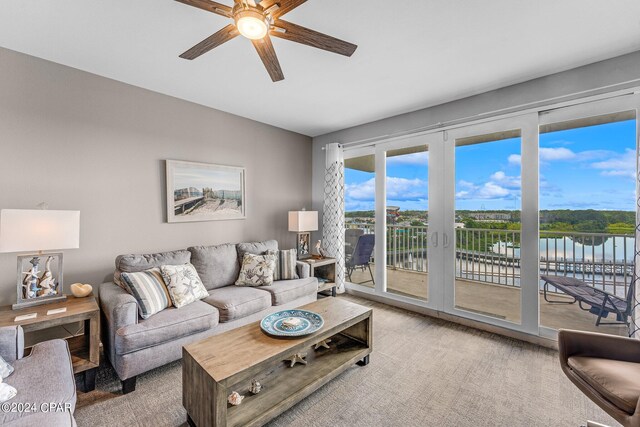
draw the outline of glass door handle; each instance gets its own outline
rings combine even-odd
[[[448,235],[447,233],[443,233],[443,246],[444,248],[448,248],[449,246],[449,240]]]
[[[438,247],[438,234],[439,233],[435,232],[431,234],[431,241],[433,248]]]

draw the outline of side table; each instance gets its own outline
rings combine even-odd
[[[318,292],[329,290],[331,290],[331,294],[334,298],[337,294],[337,289],[335,279],[335,272],[336,262],[335,258],[328,257],[321,259],[314,259],[312,258],[300,260],[310,265],[311,272],[311,276],[319,279],[319,285]]]
[[[74,374],[82,373],[84,377],[85,392],[95,390],[95,379],[96,371],[99,365],[100,325],[100,310],[95,298],[92,296],[77,298],[68,295],[66,301],[13,310],[8,306],[0,307],[0,326],[10,326],[21,325],[26,334],[27,333],[79,322],[84,322],[84,334],[66,338],[71,355]],[[16,316],[26,315],[37,312],[37,317],[30,319],[15,321]],[[47,311],[66,308],[64,312],[47,315]]]

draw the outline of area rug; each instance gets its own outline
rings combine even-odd
[[[340,296],[354,302],[374,307],[374,345],[370,364],[365,367],[354,366],[282,415],[270,422],[269,426],[315,427],[430,426],[474,427],[481,426],[545,426],[580,426],[588,419],[614,426],[618,424],[578,391],[561,372],[556,351],[441,320],[432,318],[351,296]],[[79,392],[76,419],[79,426],[153,426],[186,426],[186,414],[181,401],[182,376],[180,361],[139,376],[136,391],[123,396],[120,390],[120,381],[106,360],[98,371],[96,391],[85,393]]]

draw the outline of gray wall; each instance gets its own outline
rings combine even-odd
[[[640,51],[607,60],[470,97],[369,123],[320,136],[313,138],[313,209],[320,211],[319,220],[322,225],[323,190],[325,155],[322,149],[326,144],[335,142],[346,143],[382,137],[447,122],[468,119],[469,121],[514,110],[550,105],[563,101],[625,88],[640,86]],[[319,239],[321,231],[317,231],[312,239]]]
[[[199,245],[277,238],[282,246],[295,247],[295,236],[287,231],[287,211],[311,205],[311,138],[297,134],[28,56],[0,48],[0,197],[0,208],[35,208],[38,203],[47,202],[50,209],[81,210],[80,249],[64,251],[66,291],[73,282],[98,284],[113,273],[114,258],[119,254],[162,251]],[[169,224],[165,222],[164,159],[174,159],[243,166],[247,169],[247,220]],[[15,303],[16,271],[16,254],[0,254],[0,304]]]

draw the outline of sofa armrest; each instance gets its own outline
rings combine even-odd
[[[115,338],[118,330],[126,326],[133,325],[138,323],[138,304],[134,297],[116,284],[112,282],[107,282],[100,285],[100,304],[103,317],[101,328],[102,330],[102,342],[105,348],[105,352],[115,367],[116,359]]]
[[[0,327],[0,355],[6,362],[11,363],[22,358],[24,353],[24,335],[23,328],[18,325],[14,326],[10,326]]]
[[[100,305],[108,323],[108,327],[114,333],[122,327],[138,323],[138,305],[136,299],[130,294],[113,282],[107,282],[100,285]]]
[[[629,338],[598,333],[561,329],[558,333],[558,341],[560,361],[562,366],[566,366],[569,357],[574,356],[594,357],[629,362],[640,363],[640,340]]]
[[[310,277],[310,273],[311,269],[310,265],[304,262],[300,261],[296,261],[296,271],[299,278],[301,279]]]

